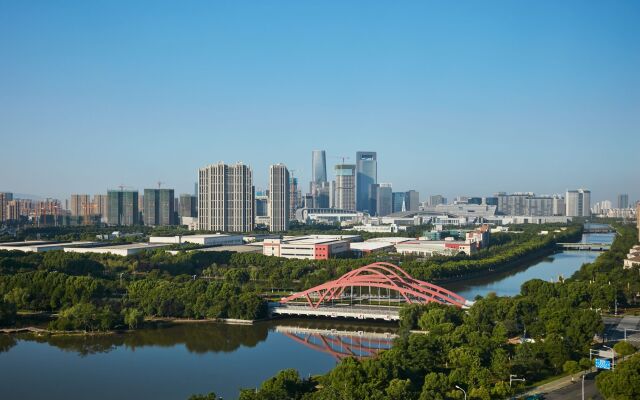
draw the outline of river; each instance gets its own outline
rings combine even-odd
[[[284,368],[295,368],[304,376],[324,373],[333,368],[341,357],[349,354],[365,357],[389,347],[396,329],[394,325],[338,321],[296,320],[277,320],[245,326],[204,323],[194,323],[140,330],[132,333],[94,336],[39,338],[29,335],[8,336],[0,334],[0,399],[115,399],[187,399],[191,394],[214,392],[226,399],[237,398],[239,388],[252,388]],[[492,292],[502,295],[516,295],[523,282],[535,278],[557,281],[558,276],[568,277],[584,263],[593,261],[599,253],[566,251],[554,254],[541,260],[510,271],[445,285],[469,299]],[[584,235],[583,242],[612,242],[613,234]]]

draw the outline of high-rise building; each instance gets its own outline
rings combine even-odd
[[[410,190],[406,192],[405,193],[405,211],[418,211],[419,209],[419,192],[418,192],[414,190]]]
[[[71,216],[88,218],[92,213],[92,206],[89,194],[72,194],[70,201],[70,210]]]
[[[370,194],[370,185],[377,183],[377,152],[372,152],[360,151],[356,153],[356,207],[357,211],[365,211],[369,210],[371,201]]]
[[[336,208],[346,210],[355,210],[356,204],[355,176],[356,172],[356,166],[352,164],[338,164],[335,166],[336,186]]]
[[[6,201],[5,212],[5,221],[16,221],[20,220],[21,215],[21,211],[20,202],[17,200],[10,200]]]
[[[268,217],[269,211],[268,207],[269,201],[268,196],[265,194],[256,194],[255,199],[255,213],[256,217]]]
[[[313,150],[312,155],[312,183],[317,183],[319,184],[327,181],[326,156],[325,150]]]
[[[589,217],[591,214],[590,195],[590,191],[586,189],[580,189],[576,190],[567,190],[565,198],[566,211],[565,215],[569,217]]]
[[[161,226],[176,225],[175,214],[175,200],[174,189],[162,189],[144,189],[144,211],[143,216],[144,224],[150,226]]]
[[[232,232],[245,232],[253,230],[255,218],[254,209],[254,191],[252,175],[252,170],[249,166],[239,163],[231,166],[221,162],[204,167],[199,170],[199,178],[198,225],[201,230]]]
[[[552,205],[552,210],[553,216],[562,216],[566,215],[566,208],[565,199],[560,195],[555,195],[553,196]]]
[[[289,219],[290,220],[295,220],[295,212],[299,207],[299,202],[298,181],[296,177],[290,176],[290,186],[289,190],[290,194]]]
[[[384,216],[388,215],[392,213],[392,185],[389,183],[382,183],[373,185],[377,187],[376,194],[376,216]],[[407,198],[405,192],[405,203]]]
[[[392,212],[394,213],[407,211],[406,206],[405,198],[406,192],[393,192],[392,195]]]
[[[7,211],[6,209],[8,202],[13,200],[13,193],[9,192],[0,192],[0,223],[6,220],[7,220]]]
[[[638,234],[639,242],[640,240],[640,202],[639,200],[636,204],[636,217],[637,221]]]
[[[269,207],[270,229],[273,232],[280,232],[287,231],[289,227],[290,213],[290,175],[287,167],[283,164],[270,165],[269,192]]]
[[[625,209],[629,207],[629,201],[628,194],[619,194],[618,197],[618,208],[621,209]]]
[[[508,194],[502,192],[497,194],[497,207],[496,212],[501,215],[524,216],[546,216],[561,215],[557,209],[560,203],[556,196],[538,196],[531,192]],[[554,203],[556,208],[554,210]]]
[[[335,180],[333,180],[329,182],[329,208],[337,208],[336,189],[336,184]]]
[[[126,226],[139,224],[139,214],[138,191],[126,190],[108,190],[108,223],[111,225],[121,225]]]
[[[429,197],[429,205],[432,206],[436,206],[442,204],[447,204],[447,199],[441,195],[433,195]]]
[[[181,194],[179,198],[179,217],[197,217],[197,197],[193,195],[187,193],[185,194]]]
[[[108,219],[108,196],[103,194],[96,194],[93,196],[92,207],[92,214],[100,217],[100,219],[106,222]]]

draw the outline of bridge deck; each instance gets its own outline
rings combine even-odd
[[[321,317],[336,318],[367,319],[391,321],[399,321],[399,307],[369,306],[358,306],[340,305],[322,306],[317,308],[313,308],[306,305],[272,303],[270,306],[270,311],[272,315],[318,316]]]

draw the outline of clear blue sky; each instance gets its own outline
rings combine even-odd
[[[595,200],[612,199],[618,192],[628,192],[632,200],[640,198],[638,155],[640,144],[640,3],[636,1],[414,1],[182,1],[0,1],[0,190],[65,198],[70,193],[99,193],[123,183],[143,190],[161,180],[178,192],[192,191],[199,167],[218,161],[243,161],[253,167],[256,187],[266,186],[269,164],[283,162],[308,186],[312,149],[326,149],[330,166],[343,154],[354,158],[356,150],[377,150],[380,182],[392,182],[395,190],[417,189],[425,195],[486,195],[496,191],[564,192],[566,188],[589,187]]]

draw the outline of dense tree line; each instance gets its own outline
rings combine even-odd
[[[539,235],[538,230],[555,228],[551,227],[523,227],[521,234],[494,234],[490,246],[473,256],[435,257],[425,260],[396,255],[374,254],[366,258],[356,258],[321,260],[300,260],[276,258],[254,253],[180,251],[175,256],[161,249],[127,257],[104,254],[81,254],[53,251],[41,254],[15,251],[0,251],[0,299],[22,310],[60,312],[59,321],[51,325],[58,329],[106,329],[118,326],[136,328],[144,317],[215,318],[257,319],[266,315],[266,301],[259,295],[273,288],[296,290],[313,286],[335,278],[355,268],[380,260],[400,263],[419,279],[443,278],[497,268],[528,253],[550,248],[559,240],[566,240],[580,234],[580,227],[573,226],[558,234]],[[88,313],[96,314],[95,321],[85,318]]]
[[[523,284],[521,293],[514,297],[499,297],[492,295],[480,299],[467,311],[435,304],[406,306],[401,312],[401,336],[390,350],[381,353],[378,357],[361,361],[348,357],[329,373],[314,380],[301,379],[295,371],[283,371],[263,384],[258,390],[244,390],[239,397],[244,400],[286,399],[442,399],[462,399],[462,393],[456,386],[464,387],[470,399],[487,399],[504,398],[514,394],[508,383],[510,373],[534,382],[562,372],[572,372],[590,366],[588,351],[596,335],[601,335],[604,327],[598,310],[611,308],[616,299],[625,303],[624,286],[631,283],[633,279],[614,284],[612,277],[627,277],[621,262],[631,245],[637,243],[636,231],[632,227],[622,226],[610,252],[604,253],[593,263],[585,265],[569,280],[553,283],[533,279]],[[616,372],[603,374],[598,379],[598,384],[606,398],[625,399],[637,398],[640,375],[640,359],[637,355],[623,368],[621,363]],[[427,334],[408,334],[410,329],[421,329]],[[637,267],[629,270],[636,280],[639,272]],[[618,347],[619,352],[628,353],[636,349]],[[520,343],[509,340],[510,336],[524,338]]]

